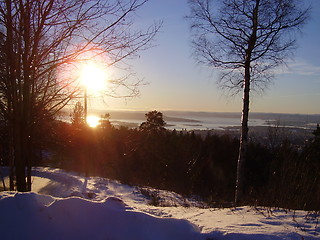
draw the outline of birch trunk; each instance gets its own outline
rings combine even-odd
[[[243,202],[243,196],[245,191],[244,180],[244,166],[247,159],[248,139],[248,135],[249,127],[248,129],[249,107],[250,100],[249,98],[251,78],[251,58],[257,39],[258,15],[260,0],[256,0],[256,4],[253,11],[252,26],[252,30],[248,44],[246,52],[244,68],[243,103],[242,117],[241,124],[241,132],[240,141],[239,154],[237,166],[236,191],[235,192],[235,205],[237,206]]]

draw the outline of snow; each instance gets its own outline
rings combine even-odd
[[[307,240],[320,239],[320,229],[317,216],[310,216],[306,218],[307,213],[303,211],[294,211],[275,210],[271,212],[266,210],[249,207],[229,208],[222,209],[204,208],[202,204],[194,199],[185,199],[176,193],[146,188],[142,190],[138,188],[121,184],[119,182],[97,177],[88,178],[58,169],[46,168],[34,168],[33,173],[33,192],[28,193],[6,192],[0,192],[0,239],[88,239],[121,240],[230,240]],[[150,196],[141,194],[146,192],[156,194],[159,205],[158,207],[150,205]]]

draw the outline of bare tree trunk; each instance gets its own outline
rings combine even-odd
[[[12,9],[12,1],[6,0],[6,28],[7,34],[6,45],[5,45],[7,53],[7,71],[9,86],[8,100],[9,114],[11,118],[11,125],[9,121],[9,124],[11,137],[10,140],[10,165],[11,163],[10,172],[10,190],[14,190],[14,175],[16,175],[16,180],[21,182],[20,177],[18,179],[17,173],[22,172],[21,167],[17,161],[19,161],[21,153],[20,144],[20,135],[19,120],[18,109],[17,88],[16,81],[18,73],[14,70],[17,63],[15,58],[16,56],[13,46],[13,32]]]
[[[3,190],[6,191],[7,191],[6,186],[3,175],[0,167],[0,175],[3,186]]]
[[[9,174],[9,185],[10,191],[14,191],[14,166],[13,143],[13,132],[10,126],[10,132],[9,152],[9,167],[10,165]]]
[[[241,125],[241,132],[240,143],[238,160],[237,167],[236,192],[235,190],[235,205],[237,206],[241,203],[243,199],[244,187],[244,165],[247,157],[248,135],[248,126],[249,106],[250,78],[250,74],[248,77],[246,74],[245,79],[243,98],[243,107]]]
[[[25,47],[22,55],[23,71],[24,76],[23,77],[24,81],[23,88],[23,105],[22,103],[23,111],[22,109],[23,120],[22,124],[23,124],[22,144],[23,153],[22,157],[24,161],[27,176],[26,189],[27,191],[31,191],[31,170],[30,151],[31,151],[30,147],[31,133],[30,129],[31,125],[31,114],[32,110],[31,101],[31,89],[32,83],[31,74],[32,60],[30,36],[30,27],[32,24],[30,20],[31,13],[30,10],[30,2],[26,2],[25,4],[20,3],[20,8],[25,10],[20,12],[23,19],[23,23],[24,31],[22,36]]]
[[[243,202],[244,188],[244,166],[247,159],[248,139],[248,131],[249,131],[248,127],[249,107],[250,99],[249,99],[251,76],[251,58],[252,52],[255,46],[257,38],[258,16],[258,12],[259,8],[260,0],[256,0],[256,4],[253,12],[252,25],[252,32],[249,39],[247,48],[246,53],[244,68],[244,76],[243,105],[241,127],[241,134],[240,141],[239,154],[237,168],[236,190],[235,193],[235,205],[237,206]]]
[[[27,144],[28,144],[26,155],[26,159],[27,175],[27,191],[31,191],[32,183],[31,173],[32,167],[31,152],[30,154],[31,148],[29,141]]]
[[[15,169],[16,181],[17,191],[22,192],[26,192],[27,190],[26,182],[25,165],[25,160],[23,154],[23,143],[22,139],[24,135],[21,130],[19,124],[18,125],[14,130],[15,134],[14,140],[15,139],[14,145],[15,149],[14,150],[15,156],[14,161],[15,159]]]

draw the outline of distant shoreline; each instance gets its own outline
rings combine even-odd
[[[181,130],[181,129],[194,130],[201,129],[199,130],[220,129],[230,127],[237,127],[241,125],[241,113],[221,112],[202,112],[180,111],[162,111],[164,119],[167,124],[168,129],[172,129]],[[249,126],[280,126],[306,128],[315,128],[316,124],[320,123],[320,114],[297,114],[275,113],[258,113],[252,112],[249,116]],[[109,113],[111,122],[117,125],[123,125],[132,127],[136,127],[146,120],[145,114],[148,112],[138,111],[107,111],[97,110],[93,111],[91,110],[88,114],[93,114],[99,116]],[[66,119],[70,118],[70,112],[64,111],[62,118]]]

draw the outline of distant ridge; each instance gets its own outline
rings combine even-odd
[[[110,111],[110,119],[128,119],[145,121],[146,119],[145,114],[148,112],[133,112],[127,111],[129,112],[123,111]],[[175,116],[168,116],[165,112],[163,117],[165,121],[169,121],[186,122],[201,122],[201,121],[193,119],[191,119]]]
[[[320,114],[299,114],[277,113],[270,113],[256,112],[252,112],[250,113],[249,114],[249,118],[265,120],[278,120],[282,122],[285,121],[298,121],[309,122],[320,123]],[[168,116],[172,115],[173,116],[188,116],[201,117],[226,118],[241,118],[241,113],[239,112],[202,112],[182,111],[164,111],[163,113]]]
[[[240,120],[241,116],[241,112],[206,112],[202,111],[198,112],[194,111],[174,111],[172,110],[168,111],[164,111],[158,110],[164,114],[164,120],[167,121],[192,122],[201,122],[201,118],[236,118]],[[320,114],[299,114],[277,113],[251,112],[249,115],[249,119],[259,119],[271,122],[273,121],[277,121],[281,123],[292,123],[290,122],[299,123],[320,123]],[[91,110],[89,112],[100,116],[106,113],[110,113],[110,119],[121,119],[125,120],[129,119],[133,120],[146,121],[145,114],[150,111],[128,111],[122,110],[118,111],[112,110]],[[69,116],[71,110],[69,111],[66,110],[61,113]]]

